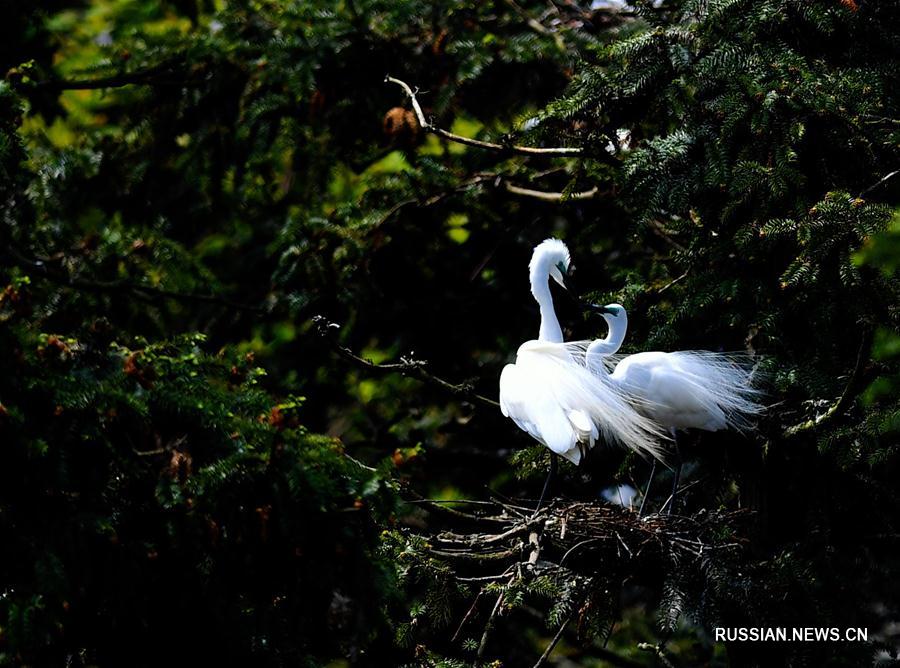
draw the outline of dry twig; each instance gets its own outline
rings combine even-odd
[[[454,384],[432,374],[426,370],[427,362],[410,357],[401,357],[400,362],[392,363],[376,363],[357,355],[347,348],[341,345],[333,336],[333,332],[341,326],[331,322],[322,316],[315,316],[312,321],[317,325],[320,335],[327,339],[338,354],[361,367],[387,373],[398,373],[414,377],[424,382],[438,387],[458,396],[464,396],[474,400],[479,403],[495,408],[499,408],[499,403],[474,391],[473,387],[467,383]]]

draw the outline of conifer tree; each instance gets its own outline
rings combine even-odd
[[[612,3],[513,1],[446,3],[372,0],[140,2],[56,0],[39,5],[15,1],[0,44],[0,448],[0,662],[14,666],[240,662],[269,665],[550,665],[562,653],[582,665],[859,665],[896,662],[898,603],[900,372],[897,209],[900,204],[900,4],[895,0],[673,0]],[[745,350],[758,356],[770,410],[750,434],[705,434],[689,438],[682,516],[640,518],[597,494],[607,485],[644,483],[646,463],[602,447],[582,469],[564,468],[561,497],[532,519],[547,455],[502,419],[494,400],[501,365],[538,329],[524,270],[533,245],[550,235],[567,240],[587,298],[625,303],[631,317],[626,351],[690,349]],[[716,643],[714,627],[866,627],[868,642]],[[555,300],[569,339],[603,336],[601,326],[560,293]]]

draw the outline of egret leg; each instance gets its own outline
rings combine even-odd
[[[550,469],[544,484],[541,495],[534,513],[535,515],[539,511],[550,488],[551,481],[556,475],[558,467],[558,456],[554,453],[550,452]]]
[[[682,470],[683,460],[678,445],[677,436],[673,435],[677,460],[677,464],[674,472],[672,492],[670,498],[667,514],[671,515],[676,505],[678,489]]]
[[[656,470],[657,461],[654,457],[652,464],[650,475],[643,494],[639,511],[638,516],[641,517],[643,516],[646,501],[649,494]]]

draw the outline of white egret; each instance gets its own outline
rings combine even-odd
[[[505,365],[500,378],[500,410],[522,429],[551,450],[551,471],[542,493],[543,498],[556,464],[555,455],[561,455],[576,465],[601,436],[609,442],[617,442],[644,456],[659,457],[666,434],[651,418],[639,412],[618,385],[593,372],[585,363],[584,350],[572,349],[563,342],[562,331],[555,313],[549,283],[551,278],[565,288],[564,278],[572,269],[569,252],[564,243],[556,239],[547,239],[535,248],[529,266],[531,291],[540,308],[541,319],[538,339],[525,342],[518,350],[515,364]]]
[[[731,428],[742,431],[750,426],[752,417],[761,413],[764,407],[758,402],[761,392],[753,387],[753,374],[747,356],[704,351],[644,352],[622,357],[616,355],[627,333],[627,312],[619,303],[603,306],[590,306],[602,314],[608,326],[607,337],[590,342],[577,342],[569,344],[571,351],[583,350],[586,367],[631,399],[637,410],[671,434],[677,450],[676,432],[680,430],[691,429],[715,431]],[[674,506],[681,465],[680,460],[675,475],[670,510]],[[655,460],[642,506],[655,471]]]

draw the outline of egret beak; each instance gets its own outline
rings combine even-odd
[[[587,302],[584,302],[582,305],[585,311],[592,311],[596,313],[602,314],[606,314],[615,315],[615,311],[604,306]]]

